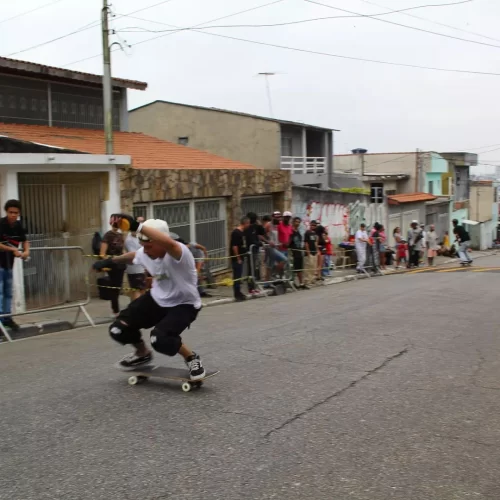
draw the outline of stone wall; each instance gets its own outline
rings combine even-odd
[[[276,209],[283,210],[291,210],[291,181],[289,172],[278,170],[266,170],[260,169],[250,170],[208,169],[136,169],[128,167],[120,169],[119,175],[120,181],[121,205],[122,210],[131,214],[134,203],[142,203],[162,201],[189,200],[195,198],[227,197],[228,217],[228,225],[230,229],[237,224],[241,214],[241,198],[245,196],[272,194],[274,199]]]

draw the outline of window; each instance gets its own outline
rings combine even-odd
[[[281,156],[292,156],[292,137],[282,136],[281,139]]]
[[[370,191],[371,203],[383,203],[383,196],[384,192],[382,183],[372,183],[370,186]]]
[[[164,202],[152,204],[152,217],[162,219],[167,221],[171,230],[187,242],[195,241],[207,248],[209,257],[208,265],[212,271],[225,269],[229,266],[226,257],[228,253],[226,214],[225,199],[209,199],[208,200],[186,201],[170,203]],[[147,217],[149,205],[145,204],[134,205],[134,216],[139,216]]]
[[[189,139],[186,135],[186,137],[178,137],[178,144],[185,146],[187,146],[189,141]]]
[[[429,194],[434,194],[434,181],[429,181],[428,184],[428,190]]]

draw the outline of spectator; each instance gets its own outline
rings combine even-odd
[[[285,211],[283,215],[283,220],[279,223],[278,228],[278,239],[280,244],[279,246],[279,250],[286,255],[288,250],[288,246],[293,229],[291,223],[292,212]]]
[[[435,230],[435,225],[431,223],[430,229],[427,233],[426,238],[428,265],[433,267],[434,259],[437,255],[437,250],[439,249],[438,240],[438,236]]]
[[[316,272],[316,278],[319,280],[324,280],[323,272],[325,265],[326,246],[325,233],[325,229],[323,225],[318,225],[316,229],[316,233],[318,237],[318,250]]]
[[[382,225],[380,225],[379,232],[379,249],[380,265],[381,269],[386,269],[386,253],[387,249],[386,245],[387,237],[385,231],[385,227]]]
[[[422,233],[421,243],[422,247],[420,251],[420,258],[419,256],[420,263],[423,263],[425,254],[427,249],[426,238],[427,233],[426,233],[424,224],[420,224],[420,226]]]
[[[241,282],[243,274],[243,267],[245,254],[247,253],[248,249],[245,236],[245,233],[250,223],[249,217],[244,217],[240,220],[240,224],[232,231],[230,243],[230,253],[232,262],[233,276],[233,290],[235,301],[242,301],[247,299],[241,291]]]
[[[303,275],[304,265],[304,252],[302,236],[299,229],[300,229],[301,219],[298,217],[294,217],[292,225],[293,229],[290,239],[289,243],[289,247],[292,253],[293,261],[293,268],[294,272],[298,279],[300,288],[309,289],[309,286],[304,283]]]
[[[282,275],[287,259],[286,255],[278,250],[280,244],[279,239],[278,227],[281,221],[281,212],[275,211],[272,216],[272,220],[266,224],[265,229],[266,233],[266,237],[269,243],[267,265],[268,263],[267,281],[270,281],[273,274],[280,276]]]
[[[462,225],[459,225],[457,219],[453,219],[452,223],[454,228],[453,231],[457,241],[459,244],[458,254],[460,259],[462,263],[472,263],[473,261],[469,256],[467,251],[470,247],[471,243],[469,234]]]
[[[422,232],[418,225],[418,221],[413,220],[410,226],[408,233],[409,259],[408,267],[419,267],[420,253],[422,245],[421,241],[422,239]]]
[[[318,238],[316,232],[317,227],[318,223],[314,220],[310,222],[310,229],[305,232],[304,239],[305,257],[305,261],[304,265],[305,269],[304,283],[308,286],[312,282],[316,272],[317,264],[318,242]]]
[[[140,265],[136,264],[131,264],[126,266],[126,271],[130,288],[132,288],[130,295],[131,301],[135,300],[145,293],[146,287],[146,276],[144,268]],[[141,248],[141,245],[137,237],[135,232],[129,232],[125,240],[124,245],[126,252],[135,252]],[[144,217],[137,217],[136,220],[140,223],[144,222]]]
[[[324,235],[325,247],[325,253],[323,262],[323,276],[327,277],[331,276],[331,269],[333,254],[333,247],[331,239],[328,233],[327,227],[325,229]]]
[[[100,253],[100,257],[104,259],[110,256],[118,256],[123,254],[124,246],[124,240],[123,236],[119,231],[117,223],[112,216],[110,220],[111,229],[106,232],[101,243]],[[111,306],[113,315],[117,317],[120,311],[119,298],[126,266],[125,264],[117,264],[111,269],[107,271],[110,285]]]
[[[195,263],[198,276],[198,291],[201,297],[211,297],[211,294],[207,293],[204,288],[202,284],[203,278],[203,271],[206,264],[205,259],[208,259],[208,252],[206,248],[202,245],[195,242],[190,242],[187,246],[189,249],[195,260]],[[182,240],[178,239],[181,243],[185,243]]]
[[[359,230],[355,233],[355,246],[357,258],[357,272],[360,273],[364,272],[364,267],[366,260],[366,248],[369,243],[369,239],[366,230],[366,224],[362,223]]]
[[[30,254],[30,244],[27,240],[25,231],[19,221],[21,213],[21,203],[17,200],[12,199],[6,202],[4,208],[6,216],[0,219],[0,315],[5,314],[9,316],[0,317],[0,322],[5,326],[15,331],[19,330],[19,325],[14,321],[10,315],[12,311],[13,285],[13,272],[14,258],[19,258],[26,260]],[[23,251],[19,251],[19,246],[22,242]]]
[[[402,260],[406,261],[406,248],[402,238],[401,231],[400,227],[396,227],[393,232],[393,236],[395,244],[395,248],[396,260],[395,258],[396,269],[399,269]]]
[[[246,215],[249,220],[249,225],[245,232],[246,241],[249,253],[246,257],[247,269],[249,277],[248,285],[250,294],[258,293],[255,287],[256,281],[260,280],[259,274],[260,272],[259,260],[260,242],[260,230],[261,226],[257,224],[257,214],[250,212]]]

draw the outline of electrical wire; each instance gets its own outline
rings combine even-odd
[[[367,15],[360,14],[356,12],[336,7],[313,0],[305,0],[306,2],[318,5],[335,10],[352,14],[356,14],[361,16],[381,22],[405,28],[438,36],[452,39],[469,43],[492,47],[496,48],[500,48],[500,45],[497,45],[479,41],[467,39],[450,35],[403,24],[376,17],[366,14]]]
[[[476,36],[496,41],[500,41],[500,39],[489,36],[479,33],[461,28],[456,27],[445,23],[439,22],[409,13],[406,12],[401,14],[403,15],[428,22],[436,25],[444,27]],[[389,9],[391,8],[368,0],[359,0],[368,4],[383,8]]]
[[[227,15],[206,21],[193,26],[190,29],[201,27],[205,24],[215,22],[232,17],[245,13],[256,10],[276,4],[281,2],[285,0],[275,0],[262,5],[240,11]],[[98,57],[102,57],[102,53],[99,53],[64,65],[61,67],[66,67]],[[177,30],[157,37],[153,37],[144,41],[139,42],[134,45],[137,45],[159,38],[163,36],[168,36],[176,33],[181,30],[178,26]],[[130,14],[125,15],[120,15],[120,17],[130,16]],[[143,21],[150,22],[155,22],[157,21],[145,20]],[[171,26],[164,23],[158,23],[167,26]],[[188,28],[182,28],[183,30]],[[113,51],[117,49],[111,50]]]
[[[64,0],[53,0],[53,1],[23,12],[8,18],[1,20],[0,19],[0,24],[2,24],[12,20],[17,19],[24,16],[32,13],[45,8],[53,5],[62,1]]]
[[[26,48],[9,54],[4,57],[11,57],[15,55],[39,48],[40,47],[44,46],[82,32],[100,25],[101,20],[97,20],[87,24],[80,28],[76,30],[66,34],[58,37]],[[156,7],[163,4],[170,2],[174,0],[164,0],[150,6],[141,8],[134,11],[128,14],[133,14]],[[117,16],[115,20],[121,17],[123,16]]]
[[[273,27],[277,27],[307,23],[333,19],[350,19],[354,18],[365,17],[365,15],[341,15],[339,16],[329,16],[316,18],[312,18],[294,21],[266,24],[250,24],[228,25],[220,25],[204,26],[199,29],[230,28],[252,28]],[[460,2],[417,6],[400,9],[377,14],[372,14],[373,17],[389,15],[397,13],[402,13],[411,10],[432,7],[438,7],[454,5],[471,2],[473,0],[463,0]],[[177,29],[161,30],[150,30],[134,27],[132,28],[123,28],[119,30],[122,32],[139,32],[137,31],[126,31],[124,30],[136,28],[139,29],[143,32],[160,33],[174,31],[183,31],[190,30],[190,27]],[[164,23],[152,20],[149,20],[129,15],[122,15],[119,17],[125,17],[141,21],[149,22],[157,24],[164,24]]]

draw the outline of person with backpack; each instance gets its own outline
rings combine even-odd
[[[454,218],[452,222],[454,230],[453,231],[455,235],[457,241],[459,245],[458,254],[460,259],[462,263],[472,263],[473,261],[469,256],[467,252],[471,245],[470,236],[463,226],[458,224],[458,220]]]

